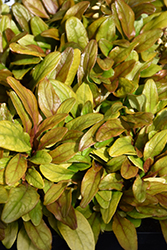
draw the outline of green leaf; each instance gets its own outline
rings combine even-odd
[[[6,188],[1,185],[0,186],[0,204],[6,203],[8,199],[8,193],[6,189],[4,189]]]
[[[0,121],[0,147],[6,149],[13,151],[20,152],[26,152],[31,150],[30,142],[30,138],[28,134],[24,132],[23,131],[22,127],[13,123],[9,121]]]
[[[107,57],[109,53],[113,47],[113,43],[112,43],[107,40],[103,38],[101,38],[99,42],[99,47],[101,51],[104,55],[105,56]]]
[[[142,180],[139,175],[136,178],[136,179],[133,184],[132,188],[135,199],[140,203],[144,202],[146,199],[146,189]]]
[[[125,131],[124,127],[121,124],[120,120],[118,119],[110,119],[110,120],[103,124],[98,130],[96,134],[96,140],[100,142],[107,140],[113,137],[115,137],[119,135],[124,131]]]
[[[12,186],[13,185],[19,181],[24,175],[27,169],[27,162],[25,158],[20,154],[18,154],[12,158],[9,162],[6,168],[5,173],[5,180],[7,184]]]
[[[61,56],[60,52],[56,51],[56,52],[49,53],[41,63],[36,66],[33,70],[32,75],[33,79],[30,84],[33,89],[41,80],[43,80],[46,76],[47,78],[48,74],[52,72],[56,67],[59,61]]]
[[[61,195],[67,187],[67,185],[68,183],[64,181],[62,181],[56,184],[53,184],[51,187],[46,193],[44,197],[44,205],[47,205],[52,203],[56,201]]]
[[[42,164],[49,163],[52,161],[52,158],[49,153],[48,153],[44,150],[41,150],[37,151],[35,155],[33,155],[30,159],[29,157],[29,161],[33,163],[38,165]]]
[[[117,0],[115,3],[115,7],[118,14],[118,17],[121,23],[122,27],[123,30],[125,34],[128,38],[129,40],[135,36],[135,32],[134,25],[135,16],[133,11],[130,7],[130,6],[126,4],[123,0]]]
[[[46,56],[43,51],[43,50],[38,47],[39,46],[31,45],[26,45],[26,46],[18,44],[19,43],[11,43],[9,46],[11,51],[16,53],[26,55],[30,55],[40,57],[44,57]]]
[[[29,31],[29,27],[28,23],[31,17],[31,15],[27,9],[21,4],[20,3],[16,3],[12,5],[12,10],[13,14],[15,17],[17,21],[23,30],[27,31],[29,34],[30,29]]]
[[[65,25],[67,38],[68,42],[73,42],[77,43],[84,49],[88,43],[88,39],[86,30],[83,25],[81,21],[76,17],[72,16],[74,17],[71,17],[67,20]]]
[[[111,42],[112,42],[112,41],[115,37],[115,26],[114,21],[112,16],[109,16],[100,26],[96,35],[96,40],[97,42],[101,39],[103,38]]]
[[[112,227],[113,231],[116,236],[117,239],[119,243],[123,248],[123,249],[128,250],[130,249],[137,250],[137,235],[135,227],[130,221],[125,218],[121,217],[118,213],[114,216],[113,220],[113,224]]]
[[[167,11],[165,11],[161,13],[146,24],[145,25],[142,30],[141,33],[143,33],[143,32],[152,30],[157,29],[164,29],[167,25]]]
[[[34,246],[34,245],[28,236],[23,226],[22,227],[19,232],[18,234],[17,241],[17,249],[20,250],[24,249],[25,250],[38,250],[40,249]]]
[[[79,87],[76,92],[77,97],[77,101],[78,105],[83,105],[88,101],[90,101],[93,105],[93,95],[89,86],[89,85],[83,82]]]
[[[145,214],[150,216],[151,214],[151,217],[156,217],[161,218],[162,216],[162,218],[167,216],[167,210],[162,207],[158,204],[157,205],[153,204],[153,206],[151,203],[150,205],[144,206],[139,206],[137,207],[137,211],[140,213]]]
[[[62,102],[57,111],[57,114],[62,113],[69,113],[72,109],[76,103],[76,99],[74,97],[70,97],[72,98],[69,98]]]
[[[155,112],[155,108],[158,103],[158,91],[155,83],[154,80],[151,79],[149,80],[145,83],[144,88],[142,93],[146,96],[145,109],[146,112],[150,112],[154,114]]]
[[[76,215],[77,219],[77,224],[78,226],[76,230],[73,230],[71,229],[67,226],[60,222],[58,222],[58,228],[63,237],[66,241],[68,245],[72,250],[76,250],[80,249],[85,250],[95,250],[95,242],[93,233],[89,223],[86,219],[79,211],[75,210]]]
[[[77,153],[77,144],[74,142],[66,142],[68,143],[64,143],[54,149],[55,150],[50,151],[50,154],[52,158],[52,162],[58,164],[65,162],[68,160]]]
[[[46,250],[51,249],[52,237],[50,229],[47,226],[43,220],[41,220],[41,222],[38,226],[34,226],[30,221],[26,222],[24,222],[24,226],[27,233],[32,242],[38,249],[42,250]]]
[[[38,150],[44,149],[45,147],[49,147],[58,142],[63,138],[66,133],[67,133],[68,129],[64,127],[59,127],[52,129],[45,134],[44,134],[40,140],[38,147]]]
[[[29,214],[31,221],[32,222],[34,226],[39,226],[40,222],[41,223],[43,215],[42,209],[43,207],[41,203],[41,201],[39,201],[35,207],[29,212]]]
[[[4,246],[8,249],[10,249],[14,243],[16,239],[18,231],[18,223],[16,220],[15,222],[9,223],[5,229],[5,238],[2,242]]]
[[[66,127],[71,130],[79,130],[81,131],[89,127],[102,120],[103,119],[103,115],[99,113],[92,113],[90,114],[85,114],[87,115],[80,116],[72,120],[66,124]]]
[[[92,39],[94,36],[96,32],[100,26],[107,18],[106,16],[102,16],[100,17],[89,25],[88,29],[88,33],[89,39]]]
[[[10,189],[9,196],[9,198],[3,209],[2,214],[2,220],[6,223],[10,223],[18,219],[22,216],[24,215],[34,208],[37,203],[39,199],[39,196],[35,189],[30,186],[20,185],[16,187]]]
[[[135,112],[137,113],[133,113],[125,116],[120,117],[126,122],[127,122],[129,127],[132,128],[139,128],[145,126],[143,125],[148,125],[152,123],[153,117],[154,117],[152,113],[144,112]]]
[[[145,144],[144,151],[144,160],[146,160],[148,158],[152,158],[157,155],[161,153],[161,152],[164,148],[166,144],[167,136],[167,130],[162,130],[164,131],[161,131],[157,133]]]
[[[95,195],[96,199],[101,207],[102,208],[107,209],[109,206],[110,202],[112,198],[112,191],[104,190],[106,191],[97,191],[99,192],[95,194],[97,195]]]
[[[45,78],[41,81],[40,82],[38,86],[38,98],[39,106],[42,111],[46,117],[48,117],[54,115],[56,112],[61,103],[59,98],[56,93],[55,90],[50,82],[50,81]]]
[[[50,163],[51,164],[40,165],[40,170],[43,175],[48,179],[53,182],[58,182],[64,180],[68,180],[72,178],[72,177],[75,173],[75,172],[65,168],[61,164],[59,165],[54,164]]]
[[[115,141],[113,145],[109,148],[109,155],[113,157],[116,157],[124,154],[129,155],[136,155],[136,152],[134,148],[131,143],[131,137],[129,136],[124,136],[126,137],[119,138]]]
[[[8,77],[7,80],[10,87],[14,89],[14,90],[21,100],[24,106],[24,107],[32,119],[32,120],[34,124],[34,128],[36,131],[36,126],[38,125],[39,121],[40,114],[39,114],[37,101],[35,95],[28,89],[23,86],[20,82],[16,80],[12,77]]]
[[[112,196],[110,202],[109,200],[109,205],[107,209],[101,208],[100,207],[100,211],[102,215],[102,220],[103,218],[104,223],[108,224],[111,220],[116,211],[120,200],[122,196],[122,192],[116,191],[118,192],[112,192]]]
[[[41,189],[44,187],[44,182],[42,178],[42,177],[38,171],[32,168],[29,168],[27,172],[26,171],[26,175],[25,177],[28,183],[36,188]]]
[[[110,173],[103,177],[100,183],[99,188],[101,190],[112,190],[114,189],[120,191],[122,189],[123,185],[123,180],[120,175],[119,175],[115,173]]]
[[[91,40],[85,48],[81,56],[80,64],[79,66],[77,75],[79,84],[81,84],[82,81],[85,80],[86,77],[89,73],[95,64],[97,57],[97,51],[98,47],[97,46],[97,42],[95,40]]]
[[[125,78],[121,77],[119,80],[119,83],[118,88],[114,94],[115,96],[121,98],[125,97],[129,94],[133,93],[137,88],[138,87],[136,83],[133,81],[131,81]]]
[[[153,173],[154,172],[158,172],[159,177],[160,176],[164,176],[166,175],[167,167],[166,163],[167,157],[167,156],[165,156],[161,158],[155,162],[151,169]]]
[[[81,187],[81,191],[82,199],[80,205],[83,209],[84,208],[88,205],[95,195],[97,193],[99,184],[100,184],[102,172],[102,166],[100,166],[94,162],[93,161],[93,166],[87,171],[82,180]]]
[[[148,49],[153,45],[154,45],[157,40],[162,36],[162,30],[160,29],[151,29],[148,31],[144,32],[136,37],[135,38],[133,41],[134,43],[135,41],[139,43],[135,48],[135,50],[139,53],[140,53],[147,50]]]
[[[40,0],[24,0],[22,1],[25,6],[29,11],[35,15],[39,16],[43,18],[49,18],[49,17],[46,12]]]

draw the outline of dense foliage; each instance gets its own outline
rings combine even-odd
[[[24,0],[16,2],[10,9],[6,4],[0,4],[0,146],[0,239],[8,250],[17,240],[17,250],[51,250],[52,240],[51,228],[65,239],[71,250],[94,250],[100,232],[113,230],[121,246],[126,250],[137,250],[137,237],[136,228],[140,226],[142,219],[150,217],[159,220],[164,237],[167,241],[167,73],[166,65],[167,59],[167,0],[109,0],[103,1]]]

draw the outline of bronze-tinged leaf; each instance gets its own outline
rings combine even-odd
[[[1,69],[0,72],[0,83],[5,86],[8,86],[7,79],[8,76],[12,76],[12,72],[7,69]]]
[[[56,112],[61,103],[61,102],[55,91],[55,90],[50,82],[45,78],[39,83],[38,88],[38,98],[39,106],[42,111],[46,117],[48,117],[54,115]]]
[[[15,89],[14,90],[21,100],[24,106],[24,107],[30,116],[34,124],[34,130],[36,130],[39,122],[40,114],[39,114],[37,102],[36,98],[32,92],[28,89],[23,86],[20,82],[16,80],[12,77],[8,77],[7,80],[7,81],[11,88]]]
[[[9,46],[10,50],[13,52],[14,52],[18,54],[29,55],[40,57],[45,57],[46,55],[41,48],[36,45],[21,45],[17,43],[11,43]]]
[[[125,132],[125,128],[121,125],[121,123],[119,119],[110,119],[110,120],[103,124],[98,130],[96,134],[96,140],[100,142],[107,140],[113,137],[115,137],[123,133],[124,130]]]
[[[136,179],[133,184],[132,188],[135,199],[140,203],[143,203],[146,199],[146,187],[143,181],[139,175],[136,178]]]
[[[136,208],[139,213],[148,215],[152,217],[155,217],[162,218],[167,216],[167,209],[164,208],[158,204],[157,205],[153,204],[148,204],[150,205],[141,206],[137,206]]]
[[[24,0],[22,1],[26,8],[33,14],[39,16],[43,18],[45,18],[49,19],[49,17],[45,10],[43,5],[42,4],[40,0]]]
[[[137,233],[134,224],[127,219],[122,217],[117,213],[116,213],[113,219],[113,222],[112,227],[113,231],[116,236],[117,239],[119,243],[123,248],[123,249],[127,250],[134,249],[132,250],[137,250]]]
[[[48,12],[48,13],[53,15],[57,12],[58,6],[58,5],[57,1],[47,0],[42,0],[43,3],[45,7]]]
[[[59,30],[55,28],[52,28],[48,29],[42,32],[41,35],[41,36],[46,37],[52,38],[56,40],[60,40],[59,35]]]
[[[27,169],[27,162],[25,158],[20,154],[18,154],[12,158],[9,162],[6,168],[5,173],[5,177],[6,183],[10,186],[11,184],[11,186],[18,182],[24,175]]]
[[[112,189],[116,190],[121,191],[123,186],[123,180],[119,174],[114,173],[110,173],[103,177],[100,183],[99,188],[101,190],[114,190]]]
[[[97,57],[97,62],[100,67],[105,71],[110,70],[112,67],[114,63],[114,60],[108,57],[104,58],[106,59],[102,59],[99,57]]]
[[[91,168],[87,171],[82,180],[81,187],[81,191],[82,199],[80,205],[83,208],[85,208],[90,202],[98,191],[98,187],[100,183],[102,174],[102,166],[99,165],[95,162],[93,162],[93,164]]]
[[[95,64],[97,57],[97,41],[92,39],[85,48],[81,56],[80,64],[79,66],[77,75],[79,84],[81,84],[82,80],[83,82],[84,80],[91,70]]]
[[[125,3],[124,0],[119,0],[115,1],[115,7],[118,14],[118,17],[121,23],[122,27],[123,30],[125,34],[128,38],[130,41],[135,35],[135,31],[134,26],[135,16],[133,11],[130,7],[130,6]]]
[[[167,209],[167,192],[161,192],[163,193],[159,193],[156,195],[155,196],[158,200],[159,204],[163,207]]]
[[[137,113],[127,115],[125,116],[121,116],[121,120],[122,119],[126,122],[127,122],[130,127],[133,128],[139,128],[144,126],[147,125],[151,124],[154,116],[153,115],[152,113],[146,112],[135,112]]]
[[[161,220],[159,221],[163,235],[164,238],[167,244],[167,220]]]
[[[126,179],[130,179],[136,176],[138,172],[138,168],[135,166],[133,166],[131,162],[127,159],[123,162],[123,163],[121,167],[121,176]]]
[[[75,230],[77,227],[77,220],[74,208],[71,205],[68,213],[69,214],[65,217],[63,217],[62,212],[62,208],[60,204],[59,205],[59,201],[55,201],[55,202],[51,204],[46,206],[49,211],[54,215],[57,220],[62,222],[64,224],[68,226],[72,229]]]
[[[39,126],[38,125],[38,130],[36,134],[36,138],[41,135],[44,131],[51,129],[61,122],[62,121],[68,116],[68,114],[62,113],[60,114],[56,114],[47,118],[41,122]]]
[[[52,163],[60,164],[61,163],[65,162],[71,158],[78,152],[77,148],[77,144],[74,142],[66,142],[68,143],[64,143],[54,149],[55,150],[50,151],[50,155],[52,156]]]
[[[45,149],[43,148],[47,147],[51,146],[55,144],[63,138],[66,133],[67,133],[68,129],[64,127],[58,127],[53,129],[52,129],[42,136],[42,137],[39,142],[38,149],[38,150]]]

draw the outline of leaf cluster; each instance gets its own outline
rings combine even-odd
[[[137,250],[137,237],[136,228],[140,226],[142,219],[150,217],[159,220],[165,240],[167,240],[167,94],[167,52],[166,47],[167,29],[167,0],[109,0],[103,1],[23,0],[15,2],[10,9],[6,4],[0,3],[0,216],[0,239],[6,248],[10,248],[17,241],[17,250],[47,250],[52,248],[52,237],[51,228],[65,239],[71,250],[94,250],[100,233],[113,230],[121,246],[126,250]]]

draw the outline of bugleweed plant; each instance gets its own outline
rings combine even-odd
[[[0,148],[0,239],[6,248],[10,249],[16,240],[17,250],[48,250],[52,248],[52,232],[63,237],[72,250],[94,250],[100,233],[107,231],[113,231],[124,250],[137,250],[137,230],[143,218],[152,218],[159,221],[165,240],[167,240],[167,65],[167,0],[111,0],[101,1],[24,0],[15,2],[10,9],[6,4],[0,3]]]

